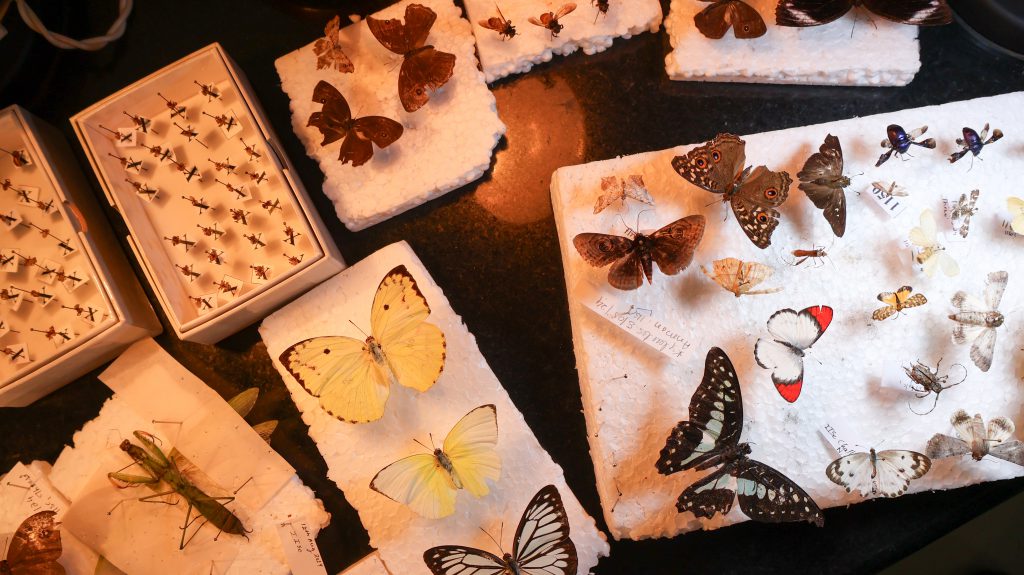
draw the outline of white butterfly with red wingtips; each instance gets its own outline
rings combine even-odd
[[[767,323],[768,330],[774,339],[758,339],[755,345],[755,359],[761,367],[772,370],[772,380],[781,396],[788,402],[792,403],[797,400],[801,392],[803,381],[803,362],[804,352],[816,342],[828,327],[833,318],[833,311],[831,307],[819,305],[810,307],[798,312],[788,308],[780,310],[773,314]]]

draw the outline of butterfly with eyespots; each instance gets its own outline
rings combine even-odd
[[[672,165],[679,175],[691,183],[707,191],[722,195],[722,201],[729,203],[743,231],[758,248],[765,249],[771,244],[771,237],[778,224],[779,212],[775,209],[786,201],[792,180],[786,171],[774,172],[763,166],[745,167],[745,142],[737,136],[723,132],[704,145],[696,147],[684,155],[673,158]]]
[[[312,100],[323,105],[322,111],[313,112],[308,119],[307,127],[316,127],[324,137],[320,146],[326,146],[342,138],[338,159],[342,164],[351,163],[353,167],[361,166],[373,157],[373,144],[385,149],[399,139],[404,131],[403,126],[394,120],[380,116],[353,117],[348,102],[337,88],[322,79],[314,88]]]
[[[763,36],[767,31],[766,24],[756,9],[741,0],[701,0],[711,3],[694,16],[694,22],[699,31],[707,38],[716,39],[722,39],[731,26],[735,38],[742,39],[749,39]]]

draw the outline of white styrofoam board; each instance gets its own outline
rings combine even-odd
[[[281,574],[289,572],[277,527],[281,522],[304,521],[318,531],[329,522],[329,514],[288,465],[216,393],[170,357],[151,338],[134,344],[99,377],[116,391],[97,416],[73,436],[74,446],[65,448],[54,465],[49,479],[72,503],[64,526],[85,541],[102,541],[104,556],[127,573],[141,572],[159,564],[165,572],[209,574],[213,559],[216,573]],[[116,489],[106,480],[106,472],[119,470],[128,458],[117,446],[124,438],[139,443],[132,435],[133,430],[147,430],[160,437],[165,454],[174,446],[219,486],[218,493],[229,483],[232,491],[244,482],[235,476],[253,477],[229,506],[252,532],[246,538],[227,534],[214,541],[215,529],[207,525],[183,551],[177,549],[185,504],[169,506],[130,501],[119,506],[115,519],[123,512],[134,522],[116,521],[105,513]],[[149,493],[145,488],[128,489],[119,497],[136,498]],[[143,474],[133,467],[125,472]]]
[[[325,175],[323,190],[334,203],[338,217],[351,231],[359,231],[478,179],[490,166],[492,151],[506,130],[497,115],[495,100],[477,66],[474,40],[469,24],[450,0],[416,0],[438,14],[426,41],[437,49],[457,56],[453,76],[424,106],[412,114],[405,111],[398,98],[398,78],[402,57],[387,50],[373,37],[364,21],[341,28],[339,41],[356,68],[354,73],[342,74],[331,69],[317,70],[313,42],[278,59],[275,63],[283,89],[289,97],[293,129]],[[361,167],[337,161],[341,140],[321,148],[322,135],[317,128],[306,126],[310,115],[323,107],[311,100],[314,87],[321,79],[330,83],[345,96],[355,117],[378,115],[390,118],[405,126],[401,138],[384,150],[374,147],[374,157]],[[372,15],[376,18],[404,18],[405,7],[413,1],[405,0]]]
[[[672,47],[664,62],[669,79],[727,82],[869,86],[904,86],[912,80],[920,67],[917,27],[897,24],[876,16],[869,22],[863,10],[853,9],[845,16],[827,25],[804,28],[783,27],[775,25],[775,8],[778,0],[747,0],[765,19],[768,31],[760,38],[744,40],[734,38],[731,28],[723,39],[708,39],[698,31],[692,18],[708,4],[691,0],[673,0],[665,24]]]
[[[381,560],[379,552],[375,551],[362,559],[355,564],[344,570],[340,575],[391,575]]]
[[[513,39],[505,41],[494,31],[479,25],[479,21],[498,15],[496,3],[490,0],[465,0],[464,4],[476,38],[478,52],[486,81],[490,83],[506,76],[529,71],[534,65],[551,60],[554,55],[568,55],[579,49],[590,55],[606,50],[617,36],[626,39],[646,31],[657,32],[663,18],[659,0],[611,0],[607,14],[601,15],[590,0],[578,0],[576,10],[559,21],[565,28],[556,38],[552,38],[548,30],[528,22],[529,17],[539,18],[542,13],[556,11],[567,2],[557,0],[542,2],[531,0],[506,0],[497,3],[503,15],[515,26],[517,33]]]
[[[358,510],[371,542],[391,573],[429,574],[422,557],[425,550],[438,545],[467,545],[498,552],[482,529],[497,536],[503,523],[509,537],[532,496],[544,485],[554,484],[560,492],[571,523],[571,535],[578,552],[580,573],[587,573],[608,550],[608,543],[566,484],[561,467],[550,459],[481,355],[473,337],[407,243],[401,242],[385,247],[264,320],[259,330],[266,346],[328,466],[328,475],[344,492],[347,500]],[[279,356],[288,346],[310,337],[329,335],[362,336],[350,323],[368,327],[371,301],[383,276],[397,265],[407,266],[431,308],[429,321],[442,329],[446,338],[446,363],[438,382],[424,394],[393,385],[383,418],[375,422],[359,425],[340,422],[321,408],[318,399],[307,393],[280,363]],[[488,495],[478,500],[466,493],[458,493],[456,513],[446,519],[427,520],[368,487],[378,470],[403,457],[423,451],[413,440],[440,439],[467,411],[484,404],[495,404],[498,416],[498,450],[502,461],[501,476]],[[508,539],[501,544],[511,550]]]
[[[599,491],[609,528],[616,538],[640,539],[715,528],[747,519],[736,507],[727,516],[701,521],[674,508],[679,493],[704,473],[685,472],[666,477],[658,474],[654,465],[673,425],[688,418],[689,401],[701,378],[707,350],[714,345],[725,349],[740,374],[745,421],[742,440],[753,443],[753,458],[778,469],[804,488],[822,508],[858,503],[861,498],[828,481],[823,470],[836,457],[816,430],[830,420],[856,439],[855,444],[922,451],[934,433],[952,433],[948,417],[959,407],[988,418],[1003,414],[1022,423],[1021,366],[1015,358],[1023,334],[1018,311],[1024,304],[1024,266],[1015,254],[1024,246],[1024,236],[1010,237],[1004,233],[1005,197],[1017,193],[1016,180],[1024,169],[1020,143],[1013,135],[1024,132],[1024,93],[1018,93],[746,136],[746,162],[796,174],[829,132],[840,138],[849,174],[857,174],[848,193],[848,223],[845,237],[834,240],[827,223],[794,182],[769,249],[756,249],[714,196],[684,181],[671,166],[671,159],[691,148],[687,146],[559,169],[552,179],[552,198],[563,258],[581,391]],[[693,264],[676,278],[655,271],[654,284],[626,294],[606,286],[606,270],[586,265],[571,243],[580,232],[624,233],[622,220],[634,226],[640,206],[630,205],[628,213],[611,209],[595,216],[591,210],[603,176],[642,174],[657,207],[640,217],[641,228],[657,228],[684,215],[704,213],[708,224]],[[754,363],[753,349],[756,339],[767,336],[766,321],[780,308],[802,309],[819,303],[835,308],[835,321],[808,353],[803,393],[795,404],[786,404],[772,385],[769,372]],[[930,278],[913,268],[905,239],[925,207],[941,215],[941,196],[955,198],[975,188],[982,190],[968,242],[959,249],[960,276]],[[958,289],[981,295],[987,272],[1009,270],[1009,285],[1001,307],[1008,317],[1001,330],[992,369],[984,375],[969,360],[967,347],[951,343],[950,298]],[[587,282],[680,328],[691,345],[685,358],[672,363],[580,304],[580,282]],[[935,411],[923,417],[909,412],[908,403],[925,412],[933,399],[916,400],[907,390],[881,384],[884,367],[891,360],[906,365],[918,359],[932,365],[943,357],[943,371],[956,361],[968,367],[968,382],[943,393]],[[783,292],[737,298],[705,277],[698,268],[724,256],[763,262],[776,269],[767,286],[785,286]],[[931,473],[910,485],[910,492],[949,488],[1024,475],[1024,468],[989,458],[977,463],[968,459],[935,461]],[[910,129],[927,124],[939,144],[936,150],[915,148],[907,162],[895,157],[875,168],[886,126],[892,122]],[[929,303],[883,323],[870,320],[877,294],[908,283],[928,297]],[[1008,136],[984,150],[971,169],[969,157],[951,166],[947,159],[964,124],[979,130],[987,122]],[[897,181],[909,189],[908,210],[891,220],[869,198],[871,181]],[[820,267],[786,265],[790,249],[823,246],[832,254]]]

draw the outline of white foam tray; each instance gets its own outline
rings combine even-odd
[[[398,78],[402,57],[385,49],[370,32],[364,21],[340,29],[341,46],[355,65],[355,73],[342,74],[331,69],[317,70],[313,42],[275,61],[282,87],[291,100],[292,126],[308,154],[318,162],[325,176],[323,190],[335,205],[338,217],[352,232],[364,229],[478,179],[490,167],[492,150],[505,132],[505,125],[498,119],[495,100],[478,69],[471,27],[451,0],[416,0],[438,14],[426,41],[437,49],[457,56],[453,77],[418,112],[406,113],[398,98]],[[314,87],[321,79],[331,83],[345,96],[355,117],[381,115],[399,122],[405,127],[401,138],[384,150],[374,147],[373,158],[360,167],[338,162],[340,141],[321,148],[322,135],[317,128],[306,126],[310,115],[323,107],[311,99]],[[404,18],[405,7],[413,1],[405,0],[372,15],[376,18]]]
[[[571,523],[571,536],[579,553],[579,573],[587,573],[608,550],[608,544],[566,484],[562,470],[543,449],[481,355],[473,337],[407,243],[402,242],[385,247],[266,319],[259,331],[328,466],[328,475],[344,492],[347,500],[354,506],[387,568],[392,572],[411,575],[430,574],[422,558],[425,550],[438,545],[467,545],[498,552],[480,527],[497,537],[504,523],[505,549],[511,549],[511,536],[528,502],[539,489],[549,483],[558,487]],[[279,362],[279,356],[288,346],[310,337],[326,335],[362,336],[349,322],[368,327],[371,301],[383,276],[397,265],[406,265],[432,309],[429,321],[444,330],[448,352],[443,373],[435,385],[423,395],[399,386],[392,387],[384,416],[376,422],[356,425],[341,422],[322,409],[317,398],[307,393]],[[502,460],[501,476],[488,495],[478,500],[466,493],[458,493],[456,514],[441,520],[425,519],[368,487],[378,470],[403,457],[423,451],[413,440],[439,439],[468,411],[483,404],[496,404],[499,431],[498,450]]]
[[[731,28],[724,38],[716,40],[703,37],[694,24],[693,17],[708,4],[692,0],[673,0],[665,23],[672,49],[666,57],[665,66],[669,79],[732,82],[866,86],[904,86],[912,80],[920,67],[917,27],[893,23],[877,16],[868,21],[863,10],[856,9],[828,25],[804,28],[783,27],[775,25],[775,8],[778,0],[747,0],[765,19],[768,31],[760,38],[745,40],[734,38]]]
[[[608,14],[600,14],[590,0],[578,0],[576,10],[559,20],[565,29],[554,39],[548,30],[530,23],[528,17],[538,18],[543,12],[556,12],[566,3],[558,0],[539,2],[532,0],[506,0],[497,4],[505,18],[515,26],[517,33],[513,39],[505,41],[494,31],[479,25],[479,21],[498,15],[496,4],[491,0],[465,0],[464,3],[476,37],[477,47],[486,81],[490,83],[509,75],[528,72],[534,65],[549,61],[556,55],[568,55],[581,48],[587,56],[603,51],[611,46],[615,38],[629,39],[634,35],[648,31],[654,33],[659,29],[663,17],[659,0],[610,0]]]
[[[823,470],[836,456],[816,431],[827,421],[842,427],[864,450],[873,446],[924,451],[927,440],[936,432],[951,433],[949,415],[959,407],[988,418],[1006,414],[1024,428],[1022,370],[1017,352],[1024,329],[1019,311],[1024,305],[1024,266],[1019,255],[1024,239],[1004,234],[1005,197],[1019,193],[1018,176],[1023,173],[1024,93],[1018,93],[746,136],[746,162],[796,174],[829,132],[841,139],[848,173],[857,174],[849,191],[846,237],[834,240],[826,221],[794,183],[770,248],[760,251],[745,237],[731,212],[723,222],[724,209],[715,196],[686,182],[672,169],[671,160],[691,148],[687,146],[559,169],[552,179],[552,198],[563,258],[576,355],[591,450],[606,521],[615,538],[643,539],[718,527],[746,520],[737,507],[726,516],[702,521],[674,507],[679,493],[704,473],[685,472],[666,477],[658,474],[654,465],[673,425],[688,417],[689,402],[702,377],[707,349],[721,346],[732,359],[741,381],[745,421],[742,440],[752,442],[753,458],[778,469],[803,487],[822,508],[859,503],[861,498],[828,481]],[[642,174],[657,207],[640,217],[641,228],[657,228],[684,215],[702,213],[707,219],[707,229],[692,266],[674,278],[655,271],[654,285],[620,293],[605,284],[606,271],[586,265],[571,243],[580,232],[624,233],[622,220],[634,226],[640,206],[632,203],[627,211],[591,212],[603,176]],[[756,339],[767,336],[766,321],[781,308],[802,309],[819,303],[835,308],[835,320],[805,358],[805,381],[799,401],[787,405],[772,385],[769,372],[754,364],[753,349]],[[906,238],[925,207],[942,214],[941,197],[956,197],[975,188],[982,190],[967,243],[958,247],[960,276],[927,278],[912,265]],[[987,272],[1009,270],[1009,285],[1001,306],[1007,318],[1000,330],[993,368],[984,375],[969,361],[969,346],[953,345],[950,298],[958,289],[981,295]],[[582,281],[679,327],[691,346],[679,361],[670,361],[580,304]],[[908,410],[926,411],[933,399],[916,400],[905,388],[881,384],[886,363],[935,362],[941,358],[944,371],[955,361],[968,367],[967,383],[943,393],[934,412],[921,417]],[[989,458],[978,463],[968,459],[935,461],[931,473],[910,485],[910,492],[949,488],[1024,475],[1023,467]],[[777,272],[763,287],[785,286],[780,293],[737,298],[705,277],[698,267],[727,256],[770,264]],[[875,169],[886,126],[892,122],[910,129],[927,124],[939,145],[934,151],[915,147],[907,162],[895,157]],[[979,130],[986,121],[1008,134],[971,163],[967,157],[952,165],[947,161],[964,124]],[[930,302],[884,322],[872,322],[871,311],[881,305],[875,295],[906,284],[925,294]],[[868,198],[871,181],[897,181],[909,190],[907,210],[891,220]],[[789,249],[824,246],[832,255],[818,267],[787,265]]]

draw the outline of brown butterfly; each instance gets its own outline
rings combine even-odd
[[[552,38],[557,37],[564,27],[559,20],[576,9],[576,3],[566,3],[556,12],[547,12],[540,15],[539,19],[531,16],[527,20],[533,24],[545,28],[549,30]]]
[[[741,39],[748,39],[763,36],[767,30],[766,24],[758,11],[742,0],[701,0],[712,3],[694,16],[695,25],[704,36],[714,39],[721,39],[731,26],[735,37]]]
[[[517,32],[511,21],[505,19],[499,7],[496,6],[498,13],[498,17],[491,17],[485,20],[481,20],[477,23],[482,27],[496,31],[503,40],[510,40],[515,37]]]
[[[785,203],[792,180],[786,171],[774,172],[763,166],[745,168],[745,142],[737,136],[725,133],[717,135],[712,141],[691,150],[684,156],[676,156],[672,161],[672,166],[683,178],[697,186],[710,192],[723,195],[722,202],[729,202],[738,221],[746,235],[757,247],[764,249],[771,244],[771,236],[778,224],[779,211],[773,209]]]
[[[850,178],[843,174],[844,164],[842,149],[838,137],[828,134],[818,152],[810,156],[797,176],[800,181],[799,188],[803,190],[816,207],[823,210],[823,214],[836,236],[840,237],[844,236],[846,225],[846,200],[844,188],[850,185]]]
[[[316,126],[324,137],[321,146],[326,146],[344,137],[339,153],[339,159],[342,164],[351,162],[354,168],[367,162],[373,155],[373,148],[371,142],[380,148],[384,148],[395,142],[403,133],[403,126],[394,120],[380,116],[352,117],[350,108],[344,96],[333,86],[322,79],[314,89],[312,100],[323,105],[322,111],[312,112],[306,126]]]
[[[398,19],[379,20],[368,16],[366,22],[372,34],[385,48],[404,57],[399,74],[399,97],[406,112],[415,112],[429,101],[431,93],[441,88],[452,77],[456,59],[455,55],[436,50],[432,45],[425,45],[430,30],[437,16],[433,9],[417,4],[411,4],[406,7],[404,24]]]
[[[314,51],[317,56],[317,70],[332,67],[337,71],[343,73],[354,73],[354,65],[341,48],[339,35],[340,17],[336,16],[329,21],[324,30],[325,36],[317,40],[314,45]]]
[[[583,259],[593,266],[600,268],[612,264],[608,276],[608,281],[611,286],[621,290],[632,290],[642,286],[644,276],[651,284],[653,269],[652,262],[657,263],[660,270],[667,275],[676,275],[690,264],[704,233],[706,219],[701,215],[691,215],[675,221],[648,235],[636,232],[632,238],[598,233],[582,233],[575,236],[573,242]]]
[[[55,511],[42,511],[31,516],[24,520],[13,535],[5,559],[0,560],[0,572],[4,575],[64,575],[65,568],[56,561],[62,555],[62,547],[60,533],[56,528],[54,520]]]

